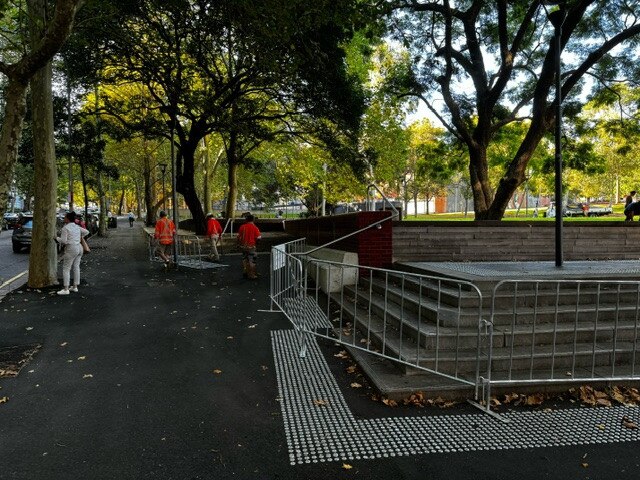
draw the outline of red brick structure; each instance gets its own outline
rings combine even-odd
[[[306,236],[307,244],[319,246],[354,232],[391,215],[391,211],[377,211],[373,212],[360,212],[349,214],[285,221],[285,232],[298,238]],[[385,221],[378,225],[330,246],[332,248],[358,253],[359,263],[364,266],[377,267],[387,267],[392,264],[393,252],[393,242],[392,221]]]

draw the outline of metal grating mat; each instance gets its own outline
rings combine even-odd
[[[484,277],[515,278],[527,278],[531,275],[542,277],[561,278],[578,275],[640,275],[640,262],[633,260],[613,260],[611,261],[570,261],[564,262],[562,270],[558,270],[553,262],[529,262],[525,261],[515,262],[404,262],[408,265],[427,270],[456,272]]]
[[[539,411],[513,412],[505,414],[511,423],[500,422],[483,413],[442,416],[405,417],[358,420],[354,418],[315,340],[309,336],[306,358],[299,358],[299,334],[291,330],[271,331],[271,336],[285,431],[291,465],[311,463],[393,457],[429,453],[479,451],[640,441],[640,430],[625,429],[621,424],[622,417],[626,416],[638,423],[640,418],[640,408],[623,406],[604,408],[574,408],[549,412]]]
[[[291,314],[290,317],[298,319],[303,318],[303,329],[310,330],[321,328],[331,328],[331,325],[328,321],[325,312],[322,311],[315,300],[307,295],[302,298],[285,298],[282,300],[284,309]]]

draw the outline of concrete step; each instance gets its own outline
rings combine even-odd
[[[415,326],[406,321],[401,324],[390,317],[381,317],[364,309],[354,308],[353,304],[343,305],[343,314],[350,319],[355,327],[349,334],[355,345],[410,364],[453,376],[475,374],[478,342],[477,331],[442,328],[421,329],[418,336]],[[597,341],[593,341],[594,325],[584,325],[576,330],[569,325],[562,325],[553,330],[536,331],[535,346],[531,347],[531,331],[520,329],[516,331],[495,332],[493,340],[493,361],[494,371],[506,371],[519,372],[555,368],[572,370],[576,367],[599,367],[611,365],[613,346],[613,324],[601,324],[595,333]],[[634,340],[637,336],[634,324],[618,324],[618,335],[616,339],[616,363],[623,365],[632,362]],[[410,368],[405,367],[405,373],[416,373]],[[636,353],[636,362],[640,363],[640,353]],[[546,339],[549,344],[542,343]]]
[[[332,300],[339,304],[342,299],[342,312],[348,319],[356,324],[361,331],[365,332],[370,330],[374,333],[382,333],[391,329],[400,333],[408,344],[432,350],[438,348],[449,350],[460,348],[473,348],[477,346],[478,340],[477,326],[470,328],[460,328],[443,326],[420,318],[416,313],[408,311],[403,314],[397,305],[388,303],[385,310],[384,301],[375,296],[369,305],[367,294],[358,293],[358,303],[350,302],[344,302],[345,297],[336,294],[332,294]],[[494,335],[494,347],[504,346],[504,334]],[[352,289],[349,295],[355,295]]]
[[[573,372],[575,368],[609,367],[615,362],[616,365],[629,365],[634,357],[634,342],[619,342],[616,347],[616,353],[614,357],[610,345],[599,343],[595,345],[586,343],[564,344],[554,346],[548,345],[536,345],[533,349],[529,346],[494,348],[492,354],[492,360],[493,372],[527,372],[541,370],[557,369],[562,372]],[[455,352],[439,352],[437,360],[434,352],[420,352],[416,354],[403,357],[406,362],[413,364],[418,363],[422,367],[444,372],[453,371],[466,375],[473,373],[477,367],[476,356],[476,350],[461,350],[455,356]],[[639,342],[635,342],[636,353],[635,358],[636,365],[640,365],[640,356],[637,352]],[[389,345],[388,350],[393,349],[393,345]]]
[[[509,325],[523,325],[551,323],[569,323],[573,324],[587,322],[603,321],[626,320],[632,321],[639,317],[638,307],[634,304],[606,304],[602,303],[598,305],[591,304],[548,306],[522,307],[515,310],[497,309],[493,314],[492,318],[494,325],[504,326]]]
[[[557,324],[525,325],[509,326],[505,327],[499,326],[494,326],[494,338],[497,334],[502,337],[502,341],[494,340],[493,345],[510,347],[511,345],[520,346],[535,344],[542,345],[585,343],[607,343],[632,341],[639,336],[640,326],[633,320],[605,321],[593,322],[565,323]]]
[[[478,308],[480,297],[476,291],[469,288],[467,284],[461,284],[453,280],[420,277],[410,274],[405,275],[399,274],[389,274],[381,278],[375,277],[367,277],[362,279],[360,283],[364,286],[371,285],[372,290],[383,295],[387,292],[394,292],[394,300],[403,298],[410,299],[414,304],[418,304],[421,296],[454,308]]]
[[[477,310],[464,311],[440,304],[428,298],[419,301],[415,298],[404,297],[404,301],[394,292],[389,291],[386,297],[375,293],[371,294],[366,288],[349,287],[344,288],[344,297],[335,297],[336,301],[357,303],[358,306],[382,318],[388,318],[388,321],[398,324],[402,322],[414,325],[417,329],[423,324],[430,324],[441,327],[459,328],[470,327],[477,329],[479,318]]]

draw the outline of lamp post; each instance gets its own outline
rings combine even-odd
[[[325,217],[326,213],[326,178],[328,166],[325,162],[323,165],[323,180],[322,195],[321,212],[321,216]]]
[[[160,168],[162,176],[162,184],[163,204],[163,209],[166,214],[166,198],[165,181],[165,177],[167,165],[166,163],[159,163],[158,166]]]
[[[556,267],[562,267],[563,263],[562,233],[563,229],[563,211],[562,188],[562,154],[561,150],[562,108],[561,65],[561,43],[562,27],[567,16],[564,1],[544,1],[543,5],[548,18],[554,28],[555,72],[556,106],[555,133],[555,204],[556,208],[555,227],[555,263]],[[548,12],[544,3],[551,5],[559,5],[558,9],[552,12]]]

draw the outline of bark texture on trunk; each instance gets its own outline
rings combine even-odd
[[[26,98],[27,84],[14,80],[10,79],[4,91],[5,107],[5,114],[0,135],[0,215],[3,215],[8,201],[11,183],[23,126],[23,121],[26,111]]]
[[[29,259],[29,272],[28,285],[33,288],[40,288],[57,284],[57,252],[55,240],[56,230],[57,181],[58,177],[56,164],[53,116],[52,81],[52,67],[49,61],[31,78],[31,87],[33,122],[34,176],[38,186],[34,196],[33,225],[31,251]],[[29,0],[31,40],[34,49],[40,41],[47,23],[47,2],[43,0]]]
[[[108,224],[107,205],[107,201],[104,189],[102,178],[102,173],[98,171],[96,181],[98,193],[100,209],[99,222],[99,226],[98,235],[102,237],[107,236]]]
[[[15,162],[17,158],[17,150],[22,131],[22,124],[26,110],[26,90],[33,75],[47,64],[59,49],[70,33],[77,10],[82,6],[85,0],[58,0],[53,18],[47,24],[46,3],[42,0],[29,0],[27,4],[31,35],[29,52],[25,54],[16,62],[12,64],[0,63],[0,69],[8,80],[4,93],[4,115],[0,137],[0,216],[5,213]]]
[[[177,174],[176,183],[177,186],[176,191],[182,195],[194,221],[195,230],[196,234],[200,235],[204,234],[206,230],[205,219],[205,214],[195,188],[194,167],[196,148],[200,140],[195,142],[191,141],[184,141],[181,145],[180,151],[176,163]]]

